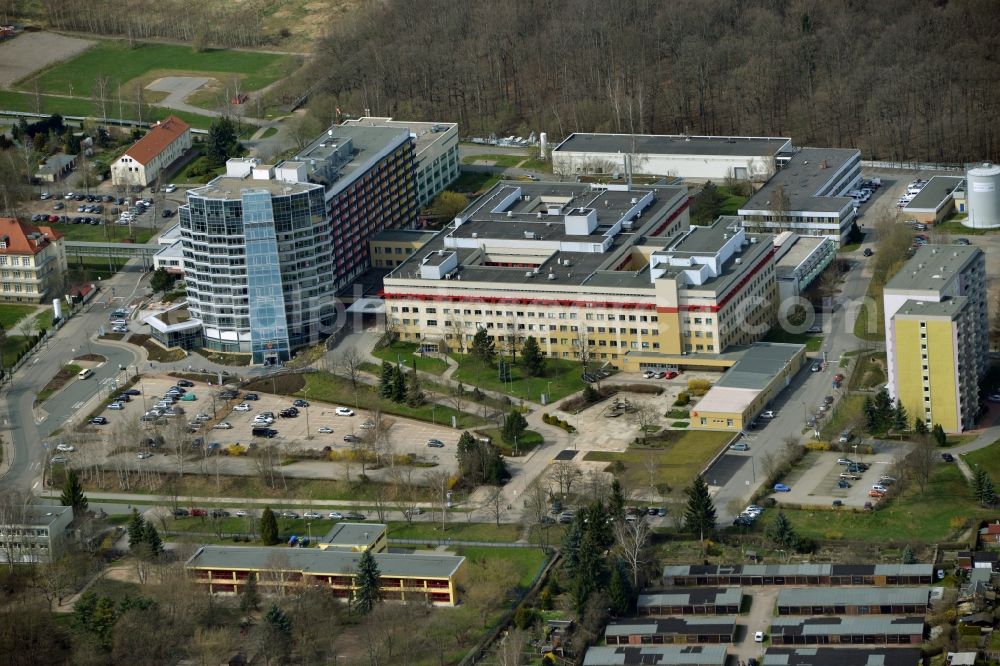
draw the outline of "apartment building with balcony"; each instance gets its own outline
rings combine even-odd
[[[939,423],[947,433],[958,433],[974,427],[980,404],[979,383],[988,369],[988,325],[985,254],[974,246],[944,245],[928,245],[919,249],[885,287],[883,293],[889,393],[905,407],[911,419],[922,418],[928,427]]]
[[[710,227],[688,228],[688,194],[684,187],[502,182],[491,188],[383,280],[387,312],[403,340],[418,342],[428,349],[466,351],[479,327],[485,329],[502,352],[509,353],[533,335],[549,357],[580,358],[582,348],[594,364],[636,370],[674,365],[688,367],[727,367],[736,361],[721,353],[734,346],[751,344],[770,327],[774,317],[776,291],[771,237],[750,235],[734,218],[722,218]]]
[[[42,303],[52,297],[61,297],[62,280],[67,268],[66,256],[61,234],[46,225],[37,227],[21,222],[14,218],[0,218],[0,301],[20,303]]]

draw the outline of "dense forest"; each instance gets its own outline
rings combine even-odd
[[[958,162],[1000,158],[1000,65],[1000,13],[994,0],[964,0],[855,2],[840,0],[643,0],[616,2],[605,0],[480,0],[472,3],[453,0],[388,0],[368,3],[349,20],[331,26],[331,35],[320,44],[309,84],[316,89],[321,118],[331,119],[332,109],[418,119],[459,121],[464,135],[546,132],[557,138],[575,131],[772,135],[791,136],[797,145],[859,147],[866,158]]]

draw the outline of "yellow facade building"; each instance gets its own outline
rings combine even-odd
[[[929,245],[920,249],[888,283],[884,291],[887,356],[890,395],[904,406],[911,419],[921,418],[929,428],[939,423],[947,433],[957,433],[974,427],[980,404],[979,382],[987,370],[988,334],[985,257],[980,249],[970,246],[946,245]]]
[[[377,268],[392,268],[400,265],[435,236],[435,232],[431,231],[396,229],[387,229],[379,232],[369,241],[369,249],[371,265]]]

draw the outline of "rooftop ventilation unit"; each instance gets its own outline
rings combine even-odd
[[[556,279],[556,275],[555,274],[550,272],[547,277],[548,280],[554,280]]]
[[[738,257],[738,258],[735,259],[735,264],[737,265],[741,265],[742,261],[742,259]]]
[[[506,214],[508,218],[512,218],[513,216],[513,212],[512,210],[508,210]]]
[[[524,234],[524,238],[529,239],[535,239],[535,232],[531,231],[525,231]]]

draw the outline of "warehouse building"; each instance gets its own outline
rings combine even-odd
[[[238,594],[250,576],[255,577],[264,592],[282,594],[314,586],[327,589],[337,598],[350,599],[356,592],[355,576],[362,553],[355,550],[332,548],[323,549],[303,548],[278,549],[262,547],[202,546],[185,564],[195,583],[208,587],[209,593]],[[455,577],[465,558],[457,556],[440,554],[429,555],[377,552],[373,556],[380,571],[379,586],[383,600],[426,602],[442,606],[454,606],[458,602]]]
[[[926,224],[935,224],[942,221],[956,210],[957,201],[965,202],[965,179],[961,177],[941,176],[936,176],[931,178],[903,209],[904,215],[909,219],[913,219]],[[964,202],[962,208],[964,210]]]
[[[690,615],[731,615],[740,613],[743,596],[742,588],[734,587],[724,588],[696,588],[692,589],[657,591],[639,594],[637,604],[637,611],[640,616]]]
[[[923,663],[922,651],[915,648],[880,648],[876,647],[858,648],[807,648],[769,647],[761,660],[761,666],[918,666]]]
[[[631,645],[705,643],[709,644],[726,643],[733,643],[736,635],[736,617],[726,618],[684,618],[638,619],[622,620],[610,623],[605,629],[605,641],[607,645]]]
[[[769,564],[765,565],[669,565],[664,567],[663,582],[665,586],[752,586],[773,585],[844,586],[854,585],[881,586],[910,586],[929,585],[934,581],[932,564]]]
[[[719,646],[597,646],[588,648],[583,661],[583,666],[725,666],[728,657],[726,647]]]
[[[854,588],[788,588],[779,591],[777,603],[777,615],[914,615],[928,613],[931,609],[929,587],[856,587]]]
[[[666,176],[721,181],[730,178],[741,180],[765,180],[772,174],[784,155],[791,154],[793,148],[790,138],[759,137],[614,134],[573,133],[553,149],[551,157],[554,173],[568,176],[586,174],[612,175],[629,171],[635,175]]]
[[[791,231],[805,235],[823,235],[838,243],[843,243],[850,232],[856,217],[854,199],[847,194],[861,181],[861,152],[853,149],[803,148],[794,154],[781,169],[737,211],[747,228],[759,232],[777,233],[781,231]]]
[[[690,426],[695,429],[741,431],[772,401],[788,386],[794,376],[806,362],[805,345],[758,342],[718,380],[696,404],[690,413]]]
[[[924,635],[924,621],[922,617],[828,617],[808,618],[778,617],[771,620],[770,634],[772,645],[855,645],[859,644],[884,645],[918,645],[922,643]]]
[[[922,417],[929,428],[938,423],[949,433],[957,433],[975,426],[980,404],[980,382],[988,368],[989,326],[987,308],[987,279],[984,253],[978,247],[954,245],[929,245],[919,248],[914,255],[890,280],[883,290],[889,394],[903,405],[911,418]]]

